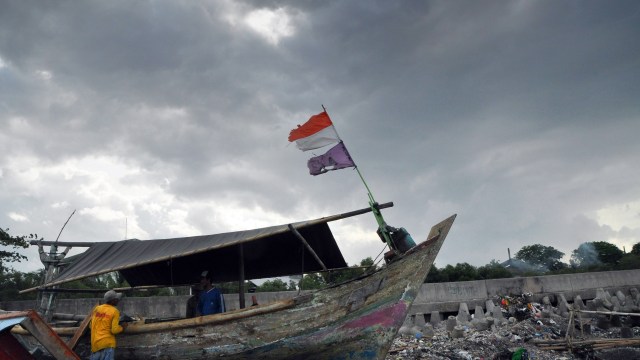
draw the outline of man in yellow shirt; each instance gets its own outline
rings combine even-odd
[[[92,353],[89,360],[114,360],[116,343],[115,335],[121,333],[127,327],[127,323],[119,324],[120,312],[116,307],[122,295],[122,294],[109,289],[104,296],[104,304],[95,307],[92,313],[91,324],[91,349]]]

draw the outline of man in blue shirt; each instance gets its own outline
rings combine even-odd
[[[200,283],[202,287],[197,308],[200,315],[207,315],[225,312],[225,305],[223,296],[219,289],[213,287],[211,274],[206,270],[201,273],[201,279]]]

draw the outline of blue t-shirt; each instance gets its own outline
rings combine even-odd
[[[218,313],[221,313],[225,311],[224,300],[222,294],[219,289],[213,288],[208,291],[203,291],[200,295],[198,306],[198,310],[201,315],[206,315]]]

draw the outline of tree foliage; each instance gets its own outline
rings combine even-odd
[[[334,271],[327,272],[322,274],[325,283],[330,284],[337,284],[348,281],[352,279],[356,278],[362,275],[367,271],[371,271],[376,269],[372,258],[370,257],[361,260],[359,267],[358,265],[347,268]]]
[[[631,254],[638,256],[640,256],[640,242],[635,244],[634,244],[631,250]]]
[[[323,277],[317,273],[311,274],[305,274],[300,283],[300,289],[304,290],[308,290],[321,289],[327,285]]]
[[[10,269],[4,272],[0,272],[0,301],[25,300],[32,300],[36,299],[37,293],[33,292],[23,294],[19,294],[20,290],[36,287],[40,284],[43,275],[43,271],[39,271],[24,273]]]
[[[579,267],[584,268],[595,267],[603,265],[603,269],[611,269],[617,264],[624,254],[618,247],[610,243],[602,241],[597,241],[595,242],[587,242],[580,244],[578,248],[573,251],[571,258],[571,262],[574,267]]]
[[[482,279],[490,279],[509,278],[513,276],[511,272],[495,260],[491,260],[489,264],[477,268],[477,273],[478,277]]]
[[[556,270],[562,267],[560,259],[564,256],[564,253],[551,246],[546,246],[539,244],[535,244],[522,247],[515,255],[514,257],[529,264],[541,267],[548,270]]]
[[[427,277],[426,282],[441,282],[464,281],[477,280],[478,276],[477,269],[473,266],[467,263],[459,263],[454,266],[448,265],[441,269],[437,269],[436,265],[432,265],[432,266]]]
[[[289,290],[287,283],[286,283],[282,280],[278,278],[273,279],[265,281],[262,285],[258,286],[256,290],[258,292],[270,292],[285,291]]]
[[[0,229],[0,244],[3,249],[0,249],[0,273],[8,271],[10,267],[6,264],[12,262],[17,262],[28,259],[27,257],[15,251],[20,248],[28,248],[29,245],[27,241],[25,236],[12,236],[8,233],[9,229],[6,230]],[[13,250],[4,250],[4,248],[15,249]],[[34,236],[32,233],[31,235],[32,239]],[[37,238],[37,233],[34,237]]]

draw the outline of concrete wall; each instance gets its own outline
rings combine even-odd
[[[444,313],[457,311],[460,302],[466,302],[471,309],[477,305],[484,306],[487,299],[495,299],[499,296],[531,293],[532,300],[540,302],[543,296],[549,296],[553,302],[558,294],[564,294],[567,299],[573,299],[575,295],[580,295],[584,300],[593,299],[598,288],[608,290],[612,293],[618,290],[625,292],[634,287],[640,288],[640,270],[619,271],[528,277],[428,284],[423,284],[409,314],[430,312],[436,310]],[[142,298],[136,297],[124,298],[120,307],[125,314],[149,317],[168,318],[185,316],[187,296],[158,296]],[[100,299],[60,299],[55,313],[86,314]],[[263,304],[295,296],[297,292],[249,293],[245,295],[247,307],[251,305],[251,297],[256,296],[258,303]],[[0,303],[0,309],[9,310],[23,310],[36,307],[34,301],[9,301]],[[237,309],[239,303],[237,294],[224,294],[228,309]]]
[[[186,304],[189,297],[187,294],[183,296],[165,296],[143,297],[124,297],[118,306],[122,313],[144,317],[163,318],[185,317],[186,311]],[[88,298],[84,299],[59,299],[54,313],[83,315],[88,314],[91,309],[102,299],[99,298]],[[258,304],[265,304],[273,302],[277,300],[291,298],[297,295],[298,291],[287,291],[283,292],[251,293],[245,294],[245,304],[249,307],[252,303],[252,296],[255,296]],[[11,311],[23,310],[36,308],[36,301],[7,301],[5,302],[0,302],[0,309]],[[224,294],[226,307],[229,310],[239,309],[239,298],[238,294]]]
[[[594,298],[598,287],[614,293],[617,289],[626,292],[633,287],[640,287],[640,270],[626,270],[624,271],[598,272],[574,274],[511,278],[458,282],[427,284],[423,285],[410,311],[411,314],[420,313],[429,313],[436,310],[442,312],[456,312],[460,302],[466,302],[471,309],[477,305],[484,306],[486,299],[495,299],[499,296],[530,293],[533,301],[540,302],[543,296],[548,296],[555,302],[555,296],[562,294],[568,299],[572,299],[578,294],[585,300]]]

